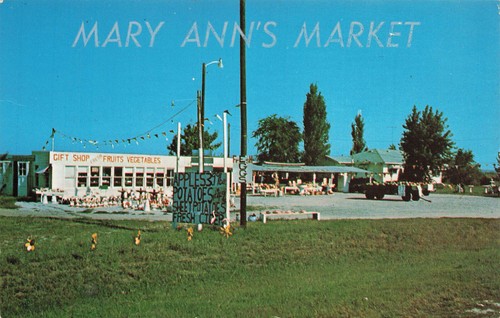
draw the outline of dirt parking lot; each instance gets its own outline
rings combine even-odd
[[[408,218],[423,217],[427,218],[448,217],[500,218],[500,199],[493,197],[481,197],[457,195],[439,195],[435,194],[425,197],[426,201],[422,200],[406,202],[397,196],[387,196],[382,200],[367,200],[363,194],[353,194],[337,193],[327,196],[305,196],[265,197],[248,197],[248,205],[263,206],[263,210],[274,209],[298,211],[303,210],[321,212],[321,219],[368,219],[391,218]]]
[[[247,196],[248,215],[262,211],[289,210],[298,212],[302,210],[320,212],[322,220],[333,219],[369,219],[392,218],[428,218],[451,217],[489,218],[500,218],[500,199],[495,197],[483,197],[452,195],[442,195],[432,194],[425,198],[432,202],[422,201],[403,202],[399,196],[387,196],[382,200],[366,200],[362,194],[352,194],[336,193],[332,195],[310,196],[289,195],[282,197]],[[132,210],[124,210],[119,207],[97,208],[92,209],[76,208],[58,204],[44,204],[37,202],[20,202],[18,210],[0,209],[0,215],[9,216],[33,216],[70,218],[85,217],[99,219],[142,219],[171,221],[171,214],[153,210],[148,212]],[[239,198],[235,198],[236,209],[239,209]],[[237,215],[233,211],[232,220]]]

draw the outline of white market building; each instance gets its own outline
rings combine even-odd
[[[47,189],[58,192],[61,196],[68,197],[76,196],[81,197],[93,193],[109,196],[118,196],[121,190],[158,190],[163,189],[164,192],[171,192],[173,184],[173,177],[176,170],[182,172],[198,170],[197,157],[175,156],[82,152],[40,151],[33,151],[31,156],[11,156],[1,160],[0,181],[0,194],[19,196],[28,196],[33,194],[36,189]],[[205,161],[205,170],[223,171],[224,161],[222,157],[207,157]],[[233,162],[232,158],[227,158],[226,163],[229,171],[232,170]]]

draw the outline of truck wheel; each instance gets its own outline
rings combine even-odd
[[[416,192],[415,190],[412,194],[412,200],[414,201],[418,201],[420,198],[420,194],[419,196],[418,189]]]
[[[406,187],[405,190],[405,195],[403,196],[402,197],[403,200],[407,202],[411,200],[412,198],[412,192],[410,187]]]
[[[370,200],[373,200],[374,198],[374,194],[372,193],[365,193],[366,198]]]

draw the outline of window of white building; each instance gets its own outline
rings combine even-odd
[[[64,170],[65,178],[65,188],[71,188],[75,187],[76,168],[75,166],[65,166]]]
[[[102,170],[102,186],[111,186],[111,175],[112,167],[103,167]]]
[[[79,166],[78,169],[78,177],[77,186],[80,187],[87,187],[88,185],[87,179],[88,175],[88,166]]]
[[[133,167],[126,167],[124,168],[125,172],[125,186],[128,187],[132,187],[133,185],[133,179],[134,175],[133,171]]]
[[[136,170],[136,180],[135,186],[139,187],[143,187],[144,185],[144,168],[142,167],[137,167]]]
[[[114,175],[113,186],[116,187],[121,187],[123,186],[122,182],[123,174],[123,167],[114,167]]]
[[[100,168],[97,166],[92,166],[91,169],[90,186],[93,187],[98,187],[99,185]]]
[[[164,186],[165,174],[165,169],[163,168],[157,168],[156,173],[156,184],[157,186],[162,187]]]
[[[149,187],[153,187],[154,185],[154,178],[155,172],[154,174],[154,169],[153,167],[149,167],[147,168],[146,169],[146,186]]]
[[[169,170],[171,169],[167,170],[166,183],[167,186],[173,186],[174,176],[174,170]]]

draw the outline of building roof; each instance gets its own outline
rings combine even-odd
[[[332,160],[340,164],[344,164],[342,165],[348,164],[352,164],[353,162],[353,158],[350,156],[339,155],[337,156],[326,156],[327,158]]]
[[[305,166],[288,165],[290,166],[282,165],[260,165],[250,164],[249,168],[254,171],[273,172],[285,172],[308,173],[370,173],[369,171],[354,167],[344,166]]]
[[[276,162],[264,161],[265,166],[266,165],[273,166],[303,166],[306,164],[304,163],[290,163]]]
[[[372,149],[367,151],[356,154],[352,156],[356,163],[372,163],[393,164],[403,164],[404,160],[401,151],[397,150],[383,149]]]

